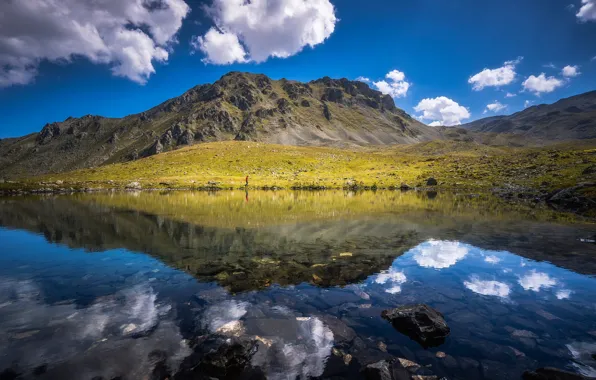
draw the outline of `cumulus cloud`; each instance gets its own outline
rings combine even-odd
[[[485,257],[484,261],[488,263],[495,264],[500,262],[502,260],[499,257],[492,255]]]
[[[393,70],[386,74],[386,80],[382,80],[374,83],[373,84],[376,88],[384,94],[389,95],[394,98],[398,98],[406,96],[411,84],[410,82],[406,81],[404,73],[398,70]]]
[[[217,64],[226,64],[251,61],[262,62],[271,57],[286,58],[302,51],[305,46],[313,47],[324,42],[334,31],[337,20],[334,7],[329,0],[280,0],[275,2],[264,0],[213,0],[213,4],[205,9],[215,25],[203,36],[193,37],[191,46],[205,53],[205,62]]]
[[[564,77],[568,78],[575,77],[581,74],[579,71],[579,67],[575,65],[573,66],[567,65],[562,69],[561,73]]]
[[[539,74],[541,75],[536,76],[532,75],[525,80],[522,84],[523,88],[528,91],[532,92],[538,96],[543,93],[548,93],[552,92],[559,87],[563,86],[564,82],[562,80],[558,79],[553,76],[548,77],[543,73]]]
[[[582,5],[576,15],[580,20],[584,22],[591,21],[596,21],[596,0],[582,0]]]
[[[596,364],[593,355],[596,351],[596,344],[591,342],[583,342],[575,341],[566,345],[572,357],[571,365],[576,368],[579,373],[589,378],[596,378]]]
[[[194,36],[191,41],[191,45],[193,49],[202,51],[205,55],[203,62],[217,64],[230,64],[236,62],[242,63],[247,61],[247,54],[236,35],[232,33],[221,32],[212,27],[204,36]]]
[[[356,81],[358,81],[366,83],[371,83],[371,80],[368,78],[363,76],[359,76],[361,77],[356,78]]]
[[[468,247],[458,242],[450,241],[441,241],[431,240],[421,244],[413,249],[413,258],[420,266],[428,268],[442,269],[450,267],[454,265],[465,257],[469,252]]]
[[[495,281],[485,281],[481,280],[477,277],[473,276],[470,280],[464,282],[464,286],[468,289],[478,294],[490,296],[494,296],[504,298],[508,297],[510,293],[510,289],[509,285],[501,282]]]
[[[421,120],[431,121],[429,125],[434,126],[438,126],[442,125],[446,126],[461,125],[462,120],[470,118],[470,113],[466,107],[461,106],[456,102],[446,97],[442,96],[435,98],[427,98],[422,100],[414,109],[417,112],[422,112],[422,114],[417,116]]]
[[[232,300],[227,300],[211,306],[205,311],[204,320],[204,327],[208,329],[211,332],[226,332],[237,326],[239,321],[247,312],[248,303],[244,302],[239,302]]]
[[[486,87],[500,87],[512,83],[515,79],[517,74],[515,70],[517,65],[518,65],[524,57],[519,57],[515,60],[505,62],[503,66],[495,69],[490,69],[486,68],[482,71],[470,77],[467,83],[472,84],[474,90],[478,91],[482,90]]]
[[[571,292],[571,291],[566,289],[562,289],[558,291],[557,290],[556,295],[557,299],[561,300],[570,298]]]
[[[529,290],[533,291],[538,292],[543,288],[549,288],[557,284],[557,281],[549,276],[545,273],[539,272],[532,270],[525,275],[520,278],[518,282],[525,290]]]
[[[518,95],[513,93],[507,92],[505,96],[506,98],[510,98],[515,97]]]
[[[495,102],[487,105],[486,108],[483,113],[492,112],[496,113],[506,108],[507,108],[507,106],[502,104],[498,101],[495,100]]]
[[[386,292],[392,294],[401,293],[401,285],[405,283],[407,279],[404,273],[400,271],[395,270],[394,268],[390,268],[388,271],[384,271],[377,275],[374,281],[378,284],[387,284]]]
[[[172,306],[158,302],[156,294],[150,286],[141,284],[122,290],[111,296],[99,297],[90,306],[82,307],[69,303],[46,304],[41,288],[35,282],[0,278],[0,335],[0,368],[9,368],[16,362],[23,368],[34,368],[51,362],[45,377],[68,380],[98,378],[113,378],[115,373],[131,379],[149,378],[151,374],[150,353],[156,349],[166,353],[169,368],[176,370],[180,362],[192,352],[183,338],[170,312]]]
[[[527,108],[531,106],[531,104],[532,106],[534,102],[529,100],[525,100],[524,104],[524,108]]]
[[[326,362],[331,353],[334,343],[334,333],[317,317],[296,317],[294,321],[286,320],[287,330],[281,337],[279,331],[275,329],[275,323],[269,331],[266,324],[262,325],[259,333],[260,340],[265,343],[252,358],[252,365],[260,368],[267,374],[267,379],[276,380],[294,379],[298,378],[303,379],[322,376]]]
[[[143,85],[155,71],[154,62],[166,62],[169,56],[168,50],[176,41],[176,35],[190,9],[184,0],[156,0],[151,2],[144,0],[114,0],[92,1],[68,0],[54,1],[21,0],[0,2],[0,87],[4,87],[31,83],[37,75],[37,68],[42,61],[59,62],[69,62],[75,57],[85,57],[95,64],[109,64],[114,75],[125,77]]]

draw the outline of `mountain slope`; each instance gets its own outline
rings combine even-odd
[[[511,133],[531,138],[538,142],[544,142],[560,140],[581,139],[591,139],[596,138],[596,90],[564,99],[549,105],[544,104],[530,107],[522,111],[509,116],[498,116],[482,119],[462,125],[461,127],[480,132]]]
[[[327,77],[306,83],[286,80],[270,80],[266,75],[231,72],[214,83],[196,86],[185,93],[145,112],[117,119],[90,115],[45,125],[41,131],[21,138],[0,140],[0,177],[21,177],[49,173],[55,173],[137,159],[195,143],[228,140],[247,140],[290,145],[383,145],[428,141],[441,137],[441,131],[422,124],[395,106],[392,98],[370,88],[364,83],[343,79],[335,80]]]

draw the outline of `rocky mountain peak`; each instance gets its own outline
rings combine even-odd
[[[416,142],[439,138],[440,134],[436,129],[423,125],[395,106],[393,99],[361,82],[326,77],[306,83],[287,79],[273,80],[262,74],[230,72],[211,84],[198,85],[180,95],[144,112],[119,119],[109,119],[90,115],[80,118],[69,118],[63,122],[46,124],[40,132],[29,138],[19,140],[18,147],[7,148],[8,153],[0,152],[0,158],[10,166],[36,174],[81,168],[129,160],[162,153],[180,147],[207,141],[246,140],[292,145],[379,145]],[[4,142],[1,146],[10,146]]]

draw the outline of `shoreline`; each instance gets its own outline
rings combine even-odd
[[[151,192],[199,192],[254,191],[291,191],[324,192],[328,191],[361,192],[378,192],[376,191],[426,193],[431,194],[433,198],[440,192],[466,196],[471,198],[486,195],[499,199],[508,204],[515,205],[525,205],[529,207],[546,207],[556,212],[572,214],[588,221],[596,221],[596,200],[579,194],[582,188],[592,188],[596,185],[592,183],[582,183],[572,187],[549,191],[542,189],[525,188],[517,185],[507,184],[503,187],[494,187],[490,188],[466,186],[434,186],[412,187],[407,185],[393,186],[359,185],[335,187],[315,185],[286,187],[278,186],[234,186],[215,183],[206,185],[186,187],[144,187],[137,182],[130,183],[126,185],[111,183],[101,183],[101,185],[111,185],[111,187],[96,187],[84,186],[80,183],[57,183],[42,182],[35,186],[16,186],[24,184],[15,181],[5,182],[0,190],[0,197],[13,197],[37,195],[69,195],[87,193],[128,193]]]

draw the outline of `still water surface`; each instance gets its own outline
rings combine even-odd
[[[360,366],[395,356],[417,362],[436,375],[454,379],[518,379],[524,371],[548,365],[596,377],[596,274],[596,226],[545,210],[514,208],[482,196],[385,192],[350,193],[230,192],[214,194],[177,192],[100,194],[37,198],[0,198],[0,373],[25,379],[155,379],[156,355],[167,367],[168,377],[196,351],[197,336],[247,337],[258,341],[258,350],[249,363],[270,379],[357,377]],[[380,315],[384,309],[412,303],[426,303],[443,313],[452,333],[442,346],[426,349],[393,329]]]

